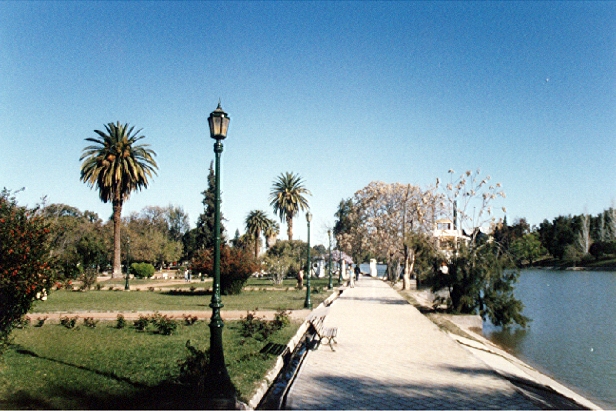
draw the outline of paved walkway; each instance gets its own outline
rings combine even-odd
[[[326,345],[308,353],[287,397],[286,408],[292,409],[538,409],[538,405],[532,402],[515,387],[462,347],[402,298],[387,283],[368,277],[362,277],[354,288],[348,288],[328,309],[325,326],[338,326],[338,342],[335,353]]]

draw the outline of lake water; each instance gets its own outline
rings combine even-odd
[[[533,320],[527,330],[518,329],[507,331],[499,330],[489,324],[484,325],[484,334],[493,341],[506,348],[519,358],[606,409],[616,409],[616,272],[555,271],[545,270],[523,270],[516,288],[516,295],[525,305],[524,314]]]

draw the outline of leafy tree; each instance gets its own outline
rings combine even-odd
[[[335,214],[335,216],[337,219],[333,228],[333,233],[335,237],[344,234],[350,234],[353,227],[353,223],[350,217],[353,210],[353,200],[354,199],[350,198],[346,200],[342,199],[339,204],[338,209]]]
[[[576,245],[572,244],[568,244],[565,248],[563,253],[562,260],[567,263],[571,263],[575,267],[577,263],[581,262],[584,256],[580,249]]]
[[[543,247],[539,239],[539,235],[536,233],[528,233],[514,240],[509,249],[509,250],[518,266],[525,264],[531,265],[539,258],[544,255],[546,251]]]
[[[83,162],[81,166],[81,181],[98,190],[100,199],[105,203],[111,202],[113,207],[114,237],[113,271],[111,276],[121,276],[121,214],[123,205],[133,191],[147,188],[151,177],[156,174],[158,167],[154,159],[156,153],[150,149],[148,144],[137,144],[144,136],[139,134],[141,130],[134,131],[134,126],[129,128],[128,124],[123,125],[118,121],[116,124],[110,123],[105,126],[106,132],[98,130],[93,131],[100,137],[85,139],[94,144],[84,148],[80,158]]]
[[[246,231],[248,235],[252,237],[254,242],[255,250],[254,258],[258,258],[260,249],[261,241],[261,234],[265,232],[273,223],[267,216],[265,212],[260,210],[254,210],[249,212],[245,220]]]
[[[68,279],[76,279],[85,268],[97,268],[108,265],[108,254],[104,238],[104,232],[102,224],[97,214],[89,211],[83,213],[74,207],[63,204],[51,204],[41,208],[40,212],[48,221],[52,230],[51,245],[51,252],[58,261],[61,275]]]
[[[165,262],[177,261],[182,256],[182,243],[173,239],[171,233],[165,213],[166,209],[158,207],[146,207],[139,213],[132,213],[129,217],[124,219],[125,229],[127,234],[130,239],[130,257],[131,261],[149,262],[162,267]],[[126,259],[127,246],[126,237],[122,251]]]
[[[268,249],[265,258],[269,261],[281,261],[281,264],[284,268],[284,274],[290,276],[296,276],[301,268],[305,263],[307,243],[300,240],[281,240]]]
[[[30,309],[38,294],[50,290],[54,276],[53,262],[50,257],[51,235],[50,225],[41,214],[38,208],[28,209],[17,204],[16,200],[8,190],[4,189],[0,194],[0,352],[5,348],[9,342],[11,332],[21,319]]]
[[[182,207],[178,207],[170,205],[165,209],[165,214],[164,216],[167,223],[168,229],[168,234],[170,239],[174,241],[181,241],[185,234],[189,231],[190,227],[188,215]]]
[[[591,246],[589,251],[591,255],[597,259],[603,258],[607,256],[616,254],[616,241],[595,241]]]
[[[293,237],[293,218],[301,211],[309,209],[308,201],[305,196],[311,194],[309,190],[304,187],[304,182],[300,176],[292,173],[287,172],[282,174],[274,181],[270,194],[270,205],[273,206],[274,214],[278,214],[281,220],[286,219],[288,240],[291,241]]]
[[[566,247],[573,244],[575,240],[575,225],[571,216],[557,216],[551,223],[546,219],[540,224],[538,232],[541,243],[549,252],[552,256],[558,259],[563,259]]]

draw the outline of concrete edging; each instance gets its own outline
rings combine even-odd
[[[259,404],[282,369],[284,365],[283,355],[279,355],[274,366],[268,372],[260,384],[255,393],[248,402],[247,404],[241,403],[241,409],[254,410]],[[289,352],[293,352],[308,329],[309,323],[305,318],[296,333],[292,338],[287,345]],[[343,291],[342,287],[339,287],[325,300],[314,310],[323,309],[332,303]]]

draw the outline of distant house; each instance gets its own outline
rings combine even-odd
[[[438,250],[442,251],[449,256],[451,256],[456,248],[458,243],[461,241],[468,241],[471,239],[463,233],[462,230],[456,228],[450,219],[440,219],[435,222],[433,237],[435,240],[436,246]]]

